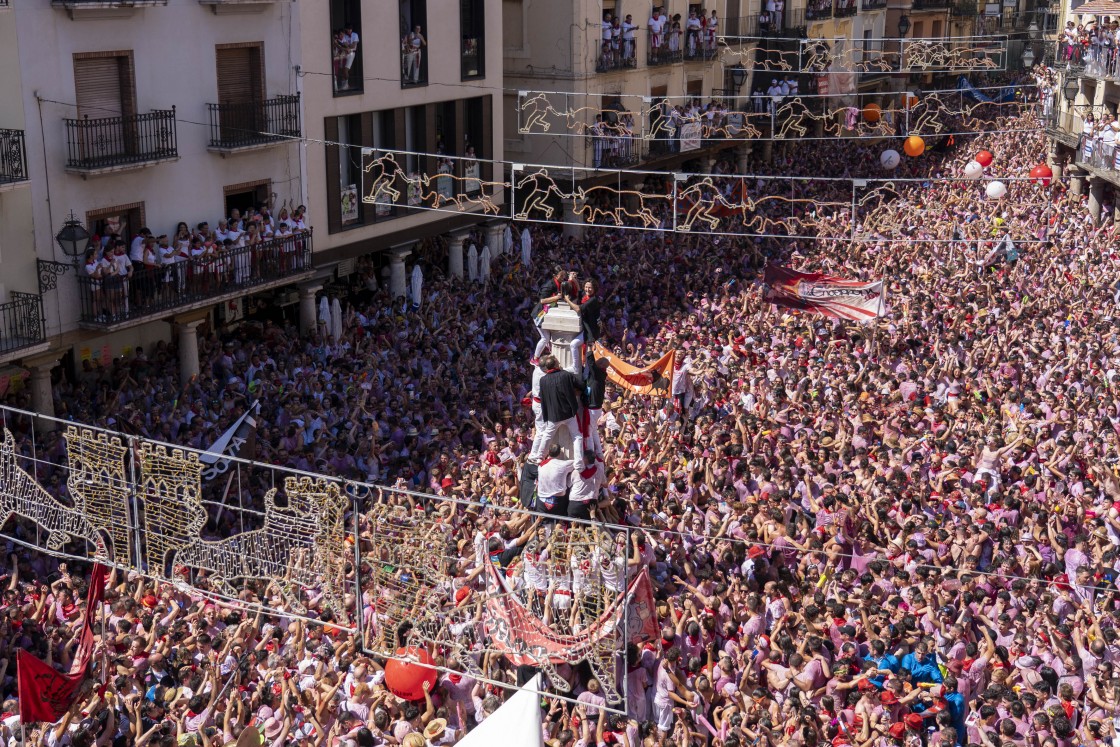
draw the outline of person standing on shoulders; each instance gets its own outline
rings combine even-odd
[[[548,354],[541,361],[541,365],[546,369],[540,383],[540,392],[542,415],[544,422],[543,436],[529,456],[529,461],[535,463],[540,460],[546,448],[550,447],[557,433],[562,426],[566,426],[572,441],[572,453],[579,463],[582,459],[581,436],[576,417],[579,411],[583,382],[572,372],[561,369],[558,359],[554,355]],[[583,464],[577,464],[581,469]]]

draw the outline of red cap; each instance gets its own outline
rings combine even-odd
[[[460,603],[471,595],[471,589],[467,586],[463,586],[458,589],[455,594],[455,599],[456,605]]]
[[[911,713],[906,715],[904,720],[907,727],[911,729],[918,730],[922,728],[924,722],[923,717],[915,713]]]
[[[885,691],[880,692],[879,696],[881,704],[886,705],[893,705],[899,703],[898,697],[891,691],[883,690]]]
[[[875,685],[871,681],[866,678],[863,678],[858,681],[857,688],[858,690],[863,692],[870,691],[875,689]]]
[[[890,736],[895,739],[901,739],[904,737],[906,726],[900,722],[891,725],[888,731]]]

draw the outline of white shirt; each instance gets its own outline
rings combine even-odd
[[[137,262],[143,262],[143,244],[145,236],[136,236],[131,241],[129,253],[129,260]]]
[[[594,467],[590,468],[591,474],[583,478],[583,473],[572,471],[572,489],[569,500],[584,503],[594,501],[597,497],[605,475],[602,461],[596,460]]]
[[[623,38],[626,40],[634,40],[634,30],[638,28],[637,25],[624,21],[621,26],[623,34]]]
[[[575,461],[566,459],[549,459],[542,460],[539,466],[537,486],[538,497],[550,497],[563,494],[570,485]]]
[[[610,41],[612,36],[612,23],[609,21],[602,21],[602,39],[605,41]]]
[[[648,26],[651,33],[659,35],[662,33],[666,20],[664,17],[655,18],[651,17],[648,22]]]
[[[544,372],[540,366],[534,366],[532,375],[531,396],[535,399],[539,399],[540,393],[540,382],[544,375]]]

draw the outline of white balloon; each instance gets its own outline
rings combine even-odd
[[[971,180],[979,179],[983,174],[983,166],[978,162],[974,160],[968,162],[964,168],[964,177]]]
[[[1003,182],[997,181],[988,182],[986,189],[986,194],[989,198],[996,199],[1002,198],[1007,192],[1007,186]]]
[[[890,149],[885,151],[881,154],[880,161],[882,168],[889,170],[895,169],[900,163],[901,159],[899,153],[892,149]]]

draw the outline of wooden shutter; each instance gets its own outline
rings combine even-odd
[[[122,91],[122,58],[112,56],[75,59],[75,88],[78,116],[80,120],[87,116],[91,119],[97,119],[121,116],[124,112]]]
[[[243,103],[261,100],[261,92],[260,49],[254,46],[232,47],[216,49],[217,66],[218,100],[220,104]]]

